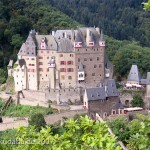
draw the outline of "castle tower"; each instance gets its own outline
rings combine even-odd
[[[56,79],[56,75],[55,64],[55,59],[56,58],[52,57],[49,63],[49,68],[50,78],[49,76],[50,87],[51,89],[55,89],[56,87],[56,81],[55,83]]]
[[[105,42],[103,34],[103,31],[101,29],[100,39],[99,44],[101,47],[105,47]]]

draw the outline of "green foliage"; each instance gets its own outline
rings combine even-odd
[[[143,3],[144,5],[144,9],[149,10],[150,10],[150,0],[148,0],[148,2],[147,3]]]
[[[8,62],[4,64],[4,59],[5,57],[13,59],[16,59],[16,55],[22,43],[27,37],[28,34],[31,29],[35,29],[42,34],[49,34],[52,30],[57,29],[72,28],[76,28],[79,24],[50,5],[49,0],[44,0],[40,1],[38,0],[20,0],[22,1],[15,0],[11,1],[9,0],[3,0],[1,1],[0,2],[0,67],[6,66]]]
[[[134,40],[139,41],[142,45],[146,46],[150,46],[150,40],[149,42],[150,36],[150,23],[149,25],[150,20],[150,16],[149,12],[147,12],[143,11],[143,7],[142,2],[148,1],[146,0],[125,0],[127,1],[119,0],[70,0],[56,0],[50,0],[51,4],[58,9],[72,18],[83,24],[87,26],[98,26],[103,29],[104,29],[105,34],[120,40]],[[144,5],[148,8],[149,7],[149,3]]]
[[[6,82],[7,78],[7,72],[3,69],[0,68],[0,84],[2,84]]]
[[[11,104],[8,108],[8,109],[4,111],[2,115],[5,116],[20,117],[30,116],[34,113],[42,113],[43,115],[52,114],[53,112],[52,108],[48,108],[37,106],[27,106],[19,105]],[[0,109],[4,104],[4,103],[1,99],[0,102]]]
[[[150,148],[150,139],[149,141],[150,137],[150,116],[146,116],[140,115],[138,119],[132,121],[129,125],[130,131],[130,135],[131,135],[128,141],[128,147],[132,148],[130,149],[139,150],[149,150]],[[140,119],[143,118],[142,120]]]
[[[36,127],[34,128],[38,131],[40,131],[42,127],[45,127],[46,125],[46,124],[43,114],[39,113],[35,114],[32,114],[29,119],[29,125],[34,126]]]
[[[16,135],[17,131],[17,129],[10,129],[12,130],[0,131],[0,140],[14,140],[14,136]]]
[[[107,121],[108,125],[112,130],[114,134],[118,137],[119,140],[125,143],[126,143],[127,139],[129,139],[129,128],[127,126],[128,122],[126,118],[124,117],[118,117],[118,118],[110,120]]]
[[[146,116],[139,114],[137,116],[136,114],[136,119],[135,119],[130,122],[129,122],[124,118],[116,118],[109,121],[108,122],[109,127],[111,128],[113,132],[117,135],[118,139],[121,140],[127,145],[128,149],[137,150],[149,150],[150,148],[150,139],[149,141],[150,135],[150,116]]]
[[[144,106],[144,102],[140,94],[136,94],[133,96],[133,100],[131,101],[131,105],[134,107],[143,107]]]
[[[137,64],[139,68],[141,73],[144,74],[145,72],[145,75],[147,71],[150,70],[150,63],[149,59],[150,55],[150,48],[142,47],[136,42],[132,41],[122,41],[116,40],[107,36],[106,37],[106,46],[107,53],[114,66],[114,70],[115,74],[119,80],[120,79],[123,77],[127,77],[127,76],[132,64]]]
[[[120,148],[116,143],[116,138],[111,136],[108,132],[108,128],[107,127],[104,123],[100,123],[96,121],[90,120],[87,116],[85,117],[81,117],[79,121],[72,119],[68,120],[65,125],[65,130],[63,134],[59,135],[57,134],[53,135],[51,127],[43,128],[38,132],[37,132],[35,128],[31,126],[28,128],[20,127],[17,134],[15,138],[19,141],[18,145],[11,145],[13,148],[13,150],[18,150],[22,149],[26,150],[30,149],[34,150],[38,149],[39,150],[43,149],[46,150],[52,149],[50,150],[71,150],[69,149],[76,150],[92,150],[90,149],[97,150],[99,149],[104,150],[120,150]],[[35,144],[30,144],[31,142]],[[22,145],[21,143],[26,143]]]

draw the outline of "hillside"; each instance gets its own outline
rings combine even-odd
[[[79,24],[51,6],[48,0],[20,0],[22,1],[14,0],[1,0],[0,3],[0,67],[3,67],[7,65],[9,59],[11,58],[15,59],[18,51],[23,41],[24,41],[28,34],[31,29],[35,29],[39,32],[43,34],[45,33],[48,34],[50,33],[52,29],[61,29],[72,28],[76,28]]]
[[[85,24],[85,26],[91,26],[95,25],[103,28],[105,33],[114,37],[118,39],[135,39],[139,41],[144,45],[149,45],[150,40],[149,14],[143,11],[141,4],[142,0],[136,0],[135,4],[133,0],[128,3],[128,0],[124,2],[119,0],[105,0],[107,1],[101,0],[98,4],[98,0],[93,1],[77,0],[67,1],[69,0],[60,1],[62,0],[57,0],[57,4],[54,0],[22,0],[18,2],[17,0],[1,0],[0,3],[0,73],[1,75],[0,80],[0,84],[5,82],[7,74],[4,70],[6,70],[6,67],[10,58],[15,60],[17,56],[17,53],[22,43],[26,38],[28,34],[31,29],[36,29],[39,33],[44,34],[49,34],[51,30],[72,28],[77,28],[80,24]],[[145,73],[146,71],[150,71],[149,56],[150,58],[150,48],[145,48],[140,46],[139,42],[125,41],[116,40],[107,36],[106,38],[107,44],[107,52],[111,61],[112,61],[115,66],[115,73],[117,77],[126,76],[129,70],[132,63],[137,63],[139,66],[142,73]],[[132,9],[134,13],[132,14],[134,17],[130,18],[130,11],[127,13],[124,12],[126,7]],[[138,18],[134,26],[133,30],[127,27],[133,25],[131,22],[133,21],[135,16]],[[122,22],[118,20],[121,18],[126,18],[126,22],[124,22],[125,29],[122,26]],[[146,43],[142,43],[141,38],[144,35],[143,42],[149,41]],[[122,33],[128,34],[124,37]],[[128,32],[134,33],[131,36]],[[68,15],[63,14],[61,11],[62,11]],[[124,17],[120,16],[124,13]],[[73,20],[74,19],[80,22],[80,23]],[[68,16],[72,17],[73,19],[69,18]],[[115,18],[120,15],[118,19]],[[105,13],[109,11],[109,13]]]
[[[86,25],[87,26],[98,26],[104,29],[104,33],[119,40],[134,40],[138,41],[144,46],[150,46],[150,13],[143,10],[143,7],[142,2],[148,0],[124,0],[126,1],[120,0],[70,0],[56,0],[48,0],[52,3],[50,4],[55,7],[72,18],[81,23]]]
[[[150,48],[146,47],[141,47],[141,45],[137,42],[133,41],[129,41],[125,40],[124,41],[118,40],[116,40],[110,37],[107,36],[105,37],[106,41],[106,50],[110,60],[111,60],[114,66],[114,71],[115,75],[119,81],[120,79],[121,81],[122,77],[127,77],[127,76],[132,64],[137,64],[139,68],[141,73],[142,73],[143,77],[146,77],[147,71],[150,71],[150,60],[149,62],[150,56]]]

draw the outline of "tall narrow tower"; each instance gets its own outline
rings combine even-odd
[[[105,42],[103,32],[101,29],[100,39],[99,44],[101,47],[105,47]]]
[[[55,58],[53,57],[51,57],[51,59],[49,63],[48,62],[49,66],[49,70],[50,76],[49,77],[50,87],[51,89],[55,89],[56,87],[56,75],[55,66],[56,66],[55,62]]]

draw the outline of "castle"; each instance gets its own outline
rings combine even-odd
[[[105,51],[105,41],[103,36],[103,32],[98,28],[80,28],[77,30],[60,30],[54,31],[49,35],[40,35],[34,30],[30,31],[26,41],[22,45],[18,53],[18,59],[14,66],[14,73],[13,73],[15,84],[15,91],[30,90],[39,91],[69,89],[74,88],[72,89],[82,88],[95,87],[100,85],[100,83],[107,79],[112,78],[112,66],[107,59]]]

